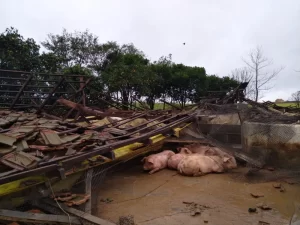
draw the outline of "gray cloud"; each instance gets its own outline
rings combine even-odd
[[[43,41],[48,33],[60,33],[63,27],[70,31],[87,29],[99,36],[101,41],[115,40],[121,43],[133,42],[136,46],[144,51],[150,59],[155,60],[161,56],[171,53],[175,62],[191,65],[204,66],[209,74],[216,74],[220,76],[228,75],[230,71],[244,65],[240,57],[247,56],[248,51],[258,45],[262,45],[266,57],[274,59],[274,66],[284,65],[285,69],[280,74],[274,82],[275,87],[266,93],[264,99],[274,100],[278,98],[287,99],[291,94],[299,89],[300,73],[295,73],[296,69],[300,70],[300,0],[265,0],[261,1],[255,0],[228,0],[224,1],[210,0],[155,0],[149,1],[127,0],[103,1],[105,0],[67,1],[10,0],[1,2],[0,31],[4,31],[6,27],[13,26],[19,29],[20,33],[27,37],[31,37],[39,42]]]

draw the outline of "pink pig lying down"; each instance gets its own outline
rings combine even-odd
[[[150,170],[149,174],[152,174],[167,167],[167,163],[169,158],[176,154],[172,151],[170,150],[166,150],[159,153],[150,155],[151,156],[144,157],[141,162],[144,162],[143,169],[146,170]]]
[[[236,168],[236,162],[232,162],[231,158],[227,157],[215,156],[206,156],[198,154],[191,154],[193,155],[188,155],[182,159],[178,165],[178,169],[179,173],[184,175],[191,176],[199,176],[214,172],[220,173],[226,171],[227,169],[231,169]]]
[[[183,147],[178,149],[187,149],[194,153],[206,156],[219,156],[222,158],[226,157],[229,158],[230,163],[236,167],[237,167],[235,158],[230,154],[227,153],[223,151],[219,148],[217,147],[213,147],[202,145],[198,143],[194,143]]]
[[[187,155],[192,154],[192,153],[189,149],[185,148],[180,148],[179,151],[180,152],[176,154],[171,156],[168,160],[167,164],[168,168],[177,170],[178,165],[181,160]]]

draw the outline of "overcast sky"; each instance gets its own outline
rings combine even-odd
[[[172,54],[173,60],[177,63],[182,63],[193,66],[204,66],[208,74],[216,74],[220,76],[227,76],[233,69],[244,66],[241,56],[247,57],[248,52],[257,45],[263,46],[265,56],[274,60],[274,67],[286,66],[274,82],[275,87],[266,93],[263,100],[274,100],[278,98],[288,99],[292,93],[300,89],[300,74],[294,71],[300,69],[300,0],[183,0],[97,0],[73,1],[61,0],[0,0],[1,7],[0,20],[0,32],[4,31],[6,27],[12,26],[18,29],[23,36],[33,38],[39,43],[45,39],[48,33],[61,33],[64,27],[70,32],[76,30],[81,31],[88,29],[99,37],[100,41],[104,42],[113,40],[122,43],[133,43],[147,55],[151,60],[155,60],[164,55]]]

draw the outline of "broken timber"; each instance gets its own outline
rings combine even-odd
[[[100,111],[91,109],[91,108],[83,106],[83,105],[61,98],[56,101],[61,104],[70,108],[72,108],[78,110],[80,113],[90,115],[103,117],[104,115],[104,113]]]
[[[66,224],[72,224],[76,225],[76,224],[80,225],[81,223],[76,217],[63,215],[55,215],[49,214],[33,213],[16,211],[0,209],[0,220],[8,221],[23,222],[37,224]]]
[[[100,218],[92,215],[88,213],[81,211],[71,207],[67,207],[67,206],[61,204],[60,206],[63,210],[72,215],[78,217],[78,218],[82,223],[83,224],[103,225],[117,225],[111,222]],[[56,203],[48,199],[44,199],[41,204],[42,205],[47,205],[55,207],[59,207]]]

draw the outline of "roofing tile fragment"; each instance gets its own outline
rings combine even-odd
[[[17,121],[20,116],[19,114],[10,114],[9,116],[5,117],[5,120],[10,121],[8,122],[13,123]]]
[[[28,136],[24,138],[24,140],[29,141],[34,140],[39,133],[40,132],[34,132]]]
[[[15,168],[21,170],[26,168],[27,169],[32,168],[36,166],[39,159],[31,155],[21,151],[17,152],[10,153],[2,157],[0,161],[4,164],[10,167]]]
[[[91,126],[94,127],[100,127],[106,125],[109,127],[112,125],[110,125],[111,123],[107,117],[103,118],[105,119],[99,120],[92,120],[91,123],[92,123]]]
[[[11,123],[11,122],[5,119],[1,118],[0,119],[0,127],[5,127]]]
[[[9,153],[17,149],[17,147],[15,146],[1,146],[0,144],[0,155],[4,155]]]
[[[8,146],[13,146],[13,145],[16,141],[17,139],[15,137],[11,137],[7,135],[0,133],[0,144],[2,144]]]
[[[108,133],[121,136],[123,135],[126,135],[128,132],[127,131],[115,128],[107,128],[102,131],[110,132]]]
[[[67,135],[60,138],[63,143],[73,142],[74,141],[79,138],[80,138],[80,135],[78,134],[75,134],[71,135]]]
[[[39,128],[44,129],[56,129],[59,125],[60,124],[51,123],[48,123],[44,124],[38,125]]]
[[[26,141],[24,140],[20,140],[22,141],[18,141],[16,144],[17,148],[16,149],[17,151],[21,151],[29,149],[29,147]]]
[[[33,131],[37,128],[34,126],[24,126],[20,127],[16,127],[12,128],[9,132],[6,133],[6,135],[17,138],[17,139],[21,139],[30,134],[34,132]]]
[[[144,118],[137,118],[131,121],[126,122],[128,123],[122,124],[121,126],[117,126],[122,129],[126,128],[130,128],[138,126],[148,121]],[[123,121],[122,121],[118,123],[123,123],[127,120]]]
[[[50,145],[54,146],[63,144],[62,140],[60,138],[56,132],[52,130],[42,130],[40,133],[42,137],[45,142],[46,145]]]

